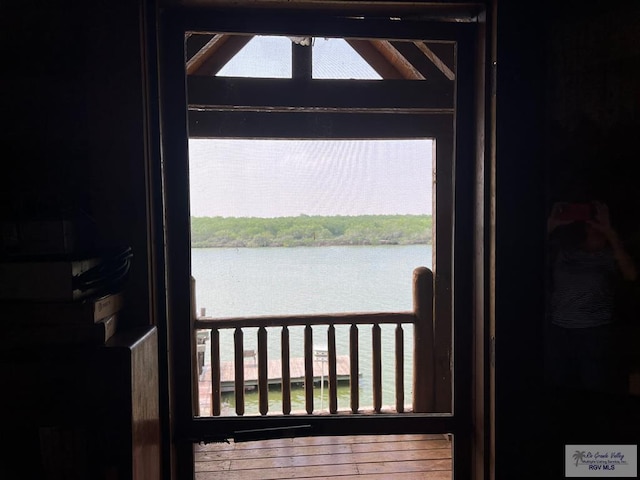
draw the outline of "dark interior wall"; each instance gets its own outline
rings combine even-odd
[[[128,286],[130,301],[126,323],[149,324],[149,301],[147,243],[147,223],[144,148],[145,144],[140,2],[119,0],[91,2],[60,1],[50,2],[19,2],[9,6],[3,3],[0,24],[0,42],[4,66],[0,94],[2,122],[1,148],[3,160],[0,178],[0,217],[12,219],[56,217],[65,212],[82,212],[94,220],[97,229],[99,246],[127,245],[133,248],[134,257]]]
[[[559,195],[577,171],[596,179],[605,199],[611,203],[613,217],[635,249],[638,241],[640,154],[638,144],[640,96],[640,52],[638,7],[622,2],[585,2],[564,8],[553,5],[554,15],[544,16],[519,2],[502,2],[499,9],[498,130],[498,182],[497,229],[496,341],[497,383],[497,478],[523,478],[521,456],[540,448],[536,434],[540,413],[534,384],[539,378],[541,331],[537,323],[542,315],[541,268],[545,205]],[[95,218],[106,242],[133,245],[135,257],[129,291],[134,299],[132,321],[148,323],[147,247],[143,109],[144,105],[138,1],[47,2],[34,6],[2,6],[0,21],[0,49],[4,63],[0,100],[2,117],[0,195],[0,213],[5,217],[55,214],[66,208],[83,208]]]
[[[640,14],[640,5],[636,2],[600,2],[570,2],[550,16],[545,46],[547,62],[547,129],[548,193],[549,201],[560,200],[586,184],[596,197],[610,204],[612,218],[628,241],[638,242],[640,199],[638,188],[640,180],[640,144],[637,137],[640,132]]]
[[[544,62],[543,93],[544,106],[541,159],[544,171],[545,219],[553,202],[567,200],[599,200],[609,205],[612,223],[637,264],[640,259],[640,199],[638,192],[640,177],[640,148],[638,142],[640,126],[640,6],[637,2],[609,1],[578,2],[569,1],[550,5],[542,25],[544,34],[543,51]],[[561,451],[566,444],[637,444],[640,439],[640,404],[638,397],[608,394],[578,395],[567,393],[559,396],[549,395],[546,399],[542,432],[549,450]],[[624,332],[618,347],[625,357],[626,365],[636,369],[640,366],[638,352],[640,319],[638,282],[625,284],[618,298],[617,311],[624,323]],[[563,464],[558,457],[551,461],[548,473],[562,478]]]

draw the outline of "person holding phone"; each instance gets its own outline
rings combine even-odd
[[[548,379],[554,387],[618,393],[628,391],[628,375],[624,363],[619,342],[615,303],[617,286],[622,282],[635,281],[637,277],[636,266],[624,247],[610,221],[609,210],[605,204],[594,201],[583,203],[557,203],[553,206],[547,222],[550,248],[549,265],[548,329],[546,367]]]

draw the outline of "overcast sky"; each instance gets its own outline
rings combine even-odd
[[[191,212],[193,216],[244,216],[267,217],[309,215],[417,214],[430,214],[432,202],[432,144],[430,140],[341,140],[331,141],[301,140],[267,140],[193,139],[189,141]],[[290,51],[292,42],[285,37],[260,37],[251,41],[218,74],[225,76],[291,77]],[[342,40],[328,40],[320,38],[314,40],[314,78],[379,78],[369,65]]]
[[[218,76],[258,77],[277,78],[291,78],[291,39],[283,37],[256,36],[218,72]],[[381,78],[373,68],[342,39],[336,39],[314,38],[312,48],[312,77],[320,79],[377,79]]]
[[[191,215],[196,216],[248,216],[265,217],[309,215],[414,214],[431,214],[431,193],[432,177],[430,140],[348,140],[344,141],[238,140],[225,139],[213,140],[192,139],[189,143],[190,161]]]

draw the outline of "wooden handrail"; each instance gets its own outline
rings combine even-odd
[[[240,317],[225,317],[221,318],[207,317],[199,317],[194,322],[194,328],[199,329],[205,329],[216,328],[220,329],[233,328],[271,327],[313,326],[364,324],[396,324],[400,323],[413,324],[417,320],[414,312],[375,312],[371,313],[357,313],[310,315],[272,316]]]
[[[410,312],[388,312],[277,316],[263,316],[247,318],[226,318],[198,317],[193,320],[194,330],[211,330],[211,369],[212,389],[211,412],[214,417],[221,414],[221,389],[219,331],[225,329],[234,329],[235,388],[236,414],[240,416],[244,415],[244,351],[243,328],[258,328],[258,377],[259,411],[261,415],[268,415],[268,326],[281,328],[281,344],[282,414],[291,414],[291,387],[289,327],[304,326],[304,369],[305,411],[309,414],[314,413],[314,373],[313,326],[327,326],[327,352],[328,368],[329,414],[338,413],[337,386],[336,325],[350,325],[349,352],[351,388],[351,412],[356,413],[360,410],[358,381],[359,373],[359,355],[358,338],[360,325],[371,325],[372,335],[373,410],[378,413],[382,411],[382,389],[381,324],[395,324],[395,377],[396,401],[395,408],[398,413],[404,412],[404,324],[414,325],[413,407],[411,411],[423,413],[434,411],[436,395],[434,389],[435,383],[433,301],[433,273],[425,267],[418,267],[413,272],[413,288],[414,310]]]

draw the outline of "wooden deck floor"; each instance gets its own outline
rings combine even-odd
[[[225,444],[195,445],[195,480],[252,480],[321,479],[336,478],[340,480],[410,480],[451,480],[451,443],[444,435],[418,435],[352,436],[330,437],[312,437]]]

